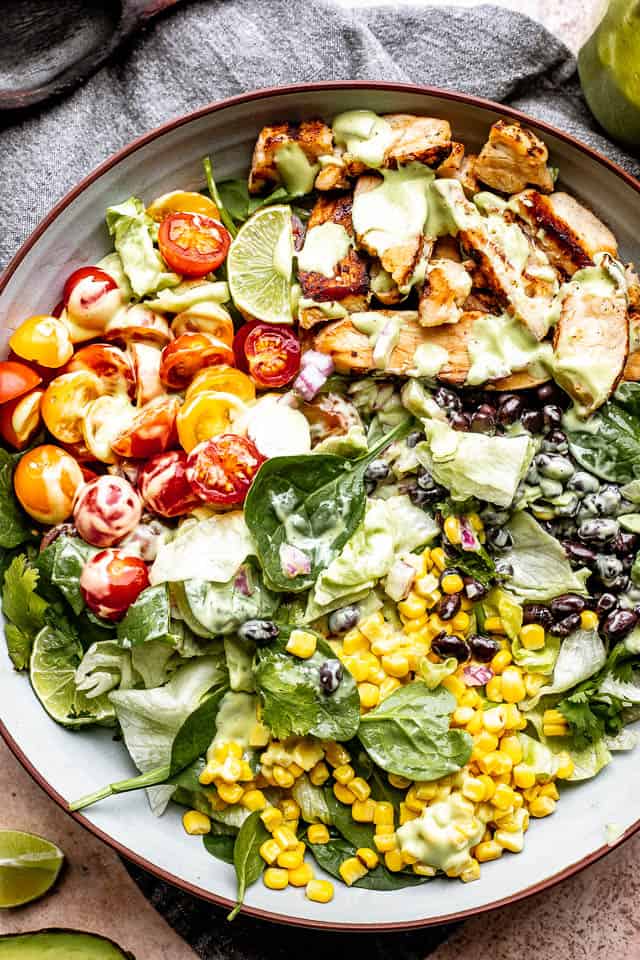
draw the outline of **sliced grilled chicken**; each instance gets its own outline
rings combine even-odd
[[[520,217],[532,230],[537,242],[546,253],[551,263],[565,275],[572,276],[576,270],[592,265],[594,253],[603,251],[617,257],[617,243],[613,234],[591,211],[569,195],[560,191],[545,197],[536,190],[526,190],[511,200]]]
[[[421,291],[418,310],[419,322],[426,327],[433,327],[443,324],[457,323],[461,316],[463,305],[471,291],[471,277],[462,264],[449,259],[431,260],[427,266],[424,284]]]
[[[448,179],[455,179],[460,182],[467,197],[472,197],[480,188],[474,169],[477,158],[475,154],[465,155],[465,148],[463,144],[454,141],[449,155],[437,168],[436,173],[438,177]]]
[[[476,177],[491,188],[509,194],[518,192],[529,186],[536,186],[544,192],[551,192],[553,188],[553,179],[548,164],[548,151],[546,145],[529,129],[520,125],[517,121],[504,119],[494,123],[490,130],[488,139],[474,164],[473,171]]]
[[[629,333],[629,351],[622,379],[629,381],[640,381],[640,279],[631,263],[626,268],[625,275],[627,284]]]
[[[450,125],[447,120],[403,114],[389,114],[382,117],[391,127],[391,136],[380,165],[381,169],[394,169],[412,162],[418,162],[435,168],[451,153],[452,145]],[[345,151],[342,159],[350,176],[356,176],[368,169],[364,162]]]
[[[502,392],[509,392],[530,389],[540,385],[549,381],[551,379],[548,375],[533,376],[528,370],[521,370],[513,373],[506,377],[487,383],[484,387],[489,390],[494,390]]]
[[[347,175],[344,164],[341,162],[329,163],[322,167],[316,177],[314,186],[317,190],[325,192],[336,190],[348,190],[350,187],[350,182]],[[339,161],[338,156],[335,161]]]
[[[393,306],[405,301],[407,294],[402,293],[391,276],[384,268],[378,258],[373,258],[369,271],[370,277],[370,284],[371,294],[385,306]]]
[[[333,148],[333,134],[331,128],[321,120],[310,120],[299,124],[285,123],[263,127],[255,144],[249,178],[249,192],[258,193],[268,185],[278,184],[281,180],[276,161],[277,150],[287,144],[298,144],[311,163],[316,163],[320,156],[332,154]]]

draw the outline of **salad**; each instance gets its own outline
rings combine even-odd
[[[438,875],[476,881],[484,863],[522,851],[530,824],[555,812],[563,782],[590,779],[637,740],[629,726],[640,706],[640,353],[640,284],[632,266],[620,262],[615,235],[581,202],[559,189],[543,141],[513,120],[497,121],[478,155],[467,153],[443,119],[355,110],[333,118],[265,127],[258,136],[248,179],[217,182],[206,159],[207,191],[125,199],[105,212],[113,249],[101,262],[74,270],[46,308],[11,332],[9,357],[0,363],[0,534],[6,645],[14,668],[28,673],[34,694],[52,719],[76,732],[95,724],[116,728],[139,774],[69,803],[73,811],[145,787],[155,816],[172,802],[184,805],[183,827],[215,857],[236,866],[239,909],[248,886],[262,878],[268,889],[303,888],[310,900],[329,902],[336,881],[382,892],[425,883]]]

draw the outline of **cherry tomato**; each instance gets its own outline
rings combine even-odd
[[[250,439],[232,434],[224,434],[211,440],[204,441],[191,451],[187,460],[187,479],[193,490],[202,500],[213,505],[225,506],[238,505],[242,503],[260,466],[265,459],[259,452]]]
[[[82,471],[76,460],[69,454],[57,446],[47,444],[33,448],[22,456],[15,471],[13,481],[16,495],[26,512],[35,519],[43,523],[54,525],[64,522],[72,513],[73,505],[77,491],[84,483]]]
[[[156,397],[165,393],[165,389],[160,380],[160,367],[162,352],[158,344],[141,341],[131,341],[128,345],[128,350],[133,366],[135,382],[135,403],[140,407]]]
[[[227,365],[221,364],[216,366],[205,368],[194,377],[187,389],[185,399],[189,400],[197,393],[204,391],[217,391],[234,395],[246,403],[253,401],[256,395],[255,385],[247,374]]]
[[[233,344],[233,349],[236,365],[239,369],[245,373],[249,373],[249,365],[245,354],[244,347],[248,335],[254,327],[260,324],[260,321],[254,320],[249,320],[239,328],[234,337]]]
[[[244,344],[244,350],[247,360],[250,374],[258,386],[269,388],[281,387],[288,383],[297,375],[300,365],[300,343],[293,333],[285,326],[261,323],[255,326],[248,332]]]
[[[103,475],[86,484],[79,490],[73,509],[74,522],[79,534],[86,542],[99,547],[113,546],[133,530],[139,523],[142,511],[142,502],[131,484],[125,479],[119,476]]]
[[[41,384],[47,384],[62,372],[60,369],[46,367],[32,361],[27,362],[17,355],[13,350],[9,349],[7,360],[13,362],[21,363],[34,372],[41,378]]]
[[[83,440],[82,424],[85,411],[89,404],[104,393],[103,384],[97,376],[88,370],[80,370],[59,375],[47,387],[42,400],[42,414],[46,427],[55,438],[65,443],[76,443]]]
[[[0,361],[0,403],[4,403],[26,394],[41,383],[42,379],[35,371],[25,364],[13,361]]]
[[[172,332],[177,337],[185,333],[201,332],[209,334],[231,347],[233,342],[234,335],[232,319],[225,309],[215,302],[211,301],[197,304],[176,315],[171,325]]]
[[[201,214],[219,221],[220,216],[218,207],[210,198],[200,193],[185,191],[172,191],[157,198],[147,207],[146,214],[160,223],[169,215],[178,212]]]
[[[222,392],[202,391],[192,396],[178,411],[176,422],[180,444],[188,453],[201,442],[229,431],[234,419],[246,410],[246,404],[236,396]]]
[[[63,290],[63,302],[67,312],[74,323],[81,327],[102,331],[107,323],[122,306],[123,298],[117,283],[108,273],[95,266],[86,266],[75,271],[68,277]]]
[[[139,491],[146,507],[153,512],[164,517],[173,517],[186,514],[200,503],[189,484],[186,475],[187,455],[181,450],[174,450],[158,455],[147,462],[141,471],[138,479]]]
[[[63,309],[59,319],[63,322],[67,329],[72,343],[76,344],[95,339],[99,335],[104,331],[93,328],[84,326],[75,322],[66,309]]]
[[[162,316],[142,304],[135,304],[129,307],[119,310],[106,325],[104,332],[105,339],[112,340],[120,340],[126,343],[136,339],[152,340],[162,344],[168,343],[173,337],[166,319]]]
[[[25,395],[18,397],[0,406],[0,436],[11,446],[19,450],[27,446],[40,427],[41,421],[40,407],[44,390],[36,389]]]
[[[131,424],[137,411],[126,395],[119,394],[114,396],[110,395],[101,396],[88,405],[84,412],[82,420],[82,431],[85,444],[93,459],[103,463],[115,463],[117,458],[112,449],[112,444]]]
[[[202,277],[218,268],[225,260],[231,241],[230,234],[219,221],[200,214],[186,213],[175,213],[165,218],[161,223],[158,236],[158,246],[163,257],[171,269],[187,277]]]
[[[110,344],[98,343],[80,348],[66,365],[64,372],[69,373],[77,371],[89,371],[99,378],[103,386],[103,391],[110,395],[123,394],[133,396],[135,391],[135,384],[134,373],[129,356],[119,348]]]
[[[36,315],[23,322],[12,335],[9,341],[9,345],[14,352],[22,358],[50,368],[57,368],[62,366],[69,360],[73,353],[73,347],[68,330],[64,323],[52,316],[42,315]]]
[[[65,305],[63,300],[60,300],[50,312],[51,316],[57,319],[61,317],[63,312],[65,309]]]
[[[149,402],[137,412],[130,426],[119,435],[112,443],[112,449],[117,456],[130,459],[147,459],[177,445],[176,417],[181,402],[174,396],[160,396]]]
[[[105,549],[96,554],[85,563],[80,578],[80,588],[86,604],[97,616],[114,621],[121,619],[131,605],[145,588],[149,586],[149,578],[146,565],[142,559],[127,554],[123,550]]]
[[[188,333],[180,336],[163,349],[160,370],[161,381],[169,388],[179,390],[186,388],[197,373],[204,368],[218,364],[233,365],[233,352],[229,346],[206,333]]]

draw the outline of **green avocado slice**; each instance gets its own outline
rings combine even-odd
[[[5,960],[66,960],[135,960],[134,955],[122,949],[112,941],[94,934],[61,929],[52,929],[19,934],[13,934],[0,936],[0,959]]]

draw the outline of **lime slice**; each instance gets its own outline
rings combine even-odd
[[[64,854],[54,843],[35,835],[12,830],[0,830],[0,908],[15,907],[29,902],[45,894],[56,881],[64,860]]]
[[[231,295],[237,307],[255,318],[266,322],[291,324],[293,320],[291,305],[291,285],[292,263],[294,253],[290,209],[282,204],[261,208],[242,226],[230,248],[227,261],[228,279]]]
[[[79,642],[50,626],[46,626],[37,635],[34,641],[30,663],[30,678],[33,689],[45,710],[56,721],[66,726],[79,727],[94,723],[105,723],[113,720],[115,712],[106,695],[90,698],[76,688],[75,671],[82,657],[82,648]]]

